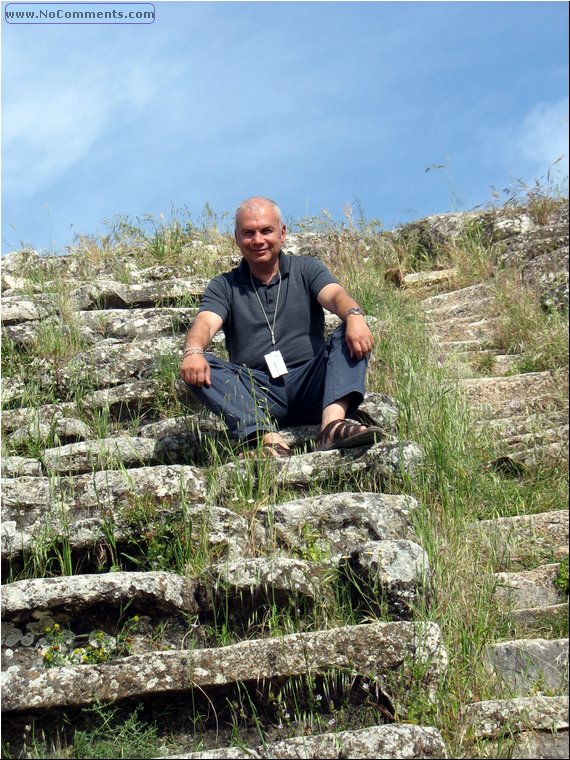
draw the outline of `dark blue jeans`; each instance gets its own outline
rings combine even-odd
[[[320,423],[323,408],[344,397],[349,396],[349,412],[357,409],[365,394],[365,377],[368,364],[368,356],[360,360],[351,357],[344,338],[346,328],[343,323],[332,333],[316,356],[302,365],[289,369],[289,373],[275,380],[265,372],[230,363],[208,353],[206,358],[211,368],[211,386],[200,388],[190,385],[191,390],[210,410],[224,419],[232,436],[244,440],[257,434],[276,430],[280,427]]]

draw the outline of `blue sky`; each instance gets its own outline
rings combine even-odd
[[[386,228],[433,213],[467,209],[491,201],[491,187],[502,188],[544,177],[553,161],[565,154],[555,168],[561,181],[568,173],[568,3],[560,2],[157,2],[154,24],[106,25],[7,24],[2,3],[2,252],[30,244],[40,250],[64,250],[76,234],[105,233],[105,221],[117,216],[169,215],[172,207],[186,207],[197,221],[206,202],[218,213],[232,212],[242,199],[254,194],[273,196],[291,220],[326,211],[340,219],[345,203],[360,205],[368,218],[379,218]]]

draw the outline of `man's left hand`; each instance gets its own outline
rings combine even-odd
[[[345,338],[351,357],[360,360],[370,353],[374,345],[374,337],[363,316],[355,315],[349,315],[346,321],[346,327]]]

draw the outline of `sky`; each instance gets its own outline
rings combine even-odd
[[[10,23],[5,13],[25,4],[2,2],[1,45],[2,253],[28,246],[47,252],[65,252],[76,236],[105,234],[115,218],[169,217],[178,208],[198,224],[206,203],[227,223],[242,200],[255,194],[275,198],[289,223],[325,212],[341,220],[346,204],[389,229],[430,214],[470,209],[493,201],[493,190],[547,182],[564,187],[568,174],[568,4],[564,2],[155,2],[154,22],[122,24]],[[88,3],[36,3],[45,10],[87,9]],[[125,9],[124,3],[112,2],[106,9]]]

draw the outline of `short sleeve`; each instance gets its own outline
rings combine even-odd
[[[202,298],[198,313],[205,311],[213,312],[220,316],[225,323],[230,311],[231,301],[231,287],[224,276],[222,275],[212,279],[207,286]]]
[[[322,288],[330,284],[338,284],[339,282],[332,274],[322,261],[313,257],[303,257],[304,273],[304,278],[312,297],[316,299]]]

